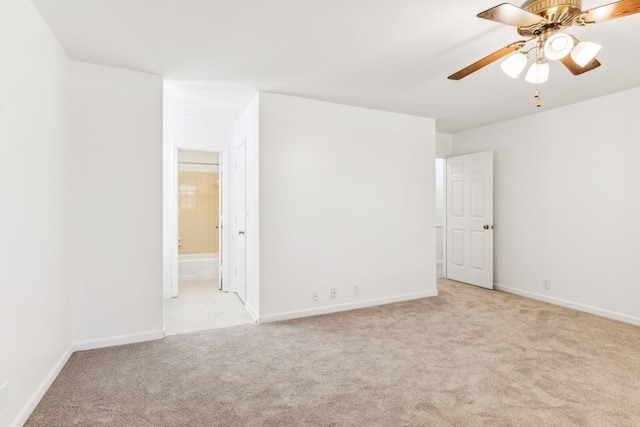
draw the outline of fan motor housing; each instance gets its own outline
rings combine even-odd
[[[523,4],[521,8],[529,12],[541,16],[548,24],[554,24],[563,27],[572,25],[573,18],[582,12],[582,0],[528,0]]]

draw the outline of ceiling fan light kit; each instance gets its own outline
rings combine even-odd
[[[571,57],[578,65],[582,67],[591,61],[600,50],[602,46],[596,43],[590,42],[579,42],[571,52]]]
[[[549,65],[547,62],[541,63],[536,62],[530,67],[526,75],[525,80],[530,83],[537,84],[544,83],[548,80],[549,72]]]
[[[528,61],[528,54],[523,52],[519,52],[512,55],[504,61],[501,65],[502,70],[509,76],[513,78],[517,78],[525,68]]]
[[[536,60],[527,73],[525,80],[537,84],[547,81],[549,74],[548,60],[559,60],[573,75],[579,75],[597,68],[602,64],[595,58],[602,46],[591,42],[581,42],[572,35],[560,32],[572,26],[586,26],[634,14],[640,12],[640,0],[622,0],[585,11],[582,10],[582,0],[527,0],[521,8],[506,2],[480,13],[477,17],[516,27],[518,34],[529,39],[512,43],[448,77],[453,80],[459,80],[476,71],[516,51],[500,65],[502,69],[509,77],[517,78],[526,67],[529,51],[536,49]],[[518,52],[529,42],[535,40],[535,46],[526,51]],[[537,106],[541,106],[537,87],[536,87]]]
[[[547,59],[552,60],[558,60],[563,57],[570,53],[574,46],[574,41],[569,35],[561,33],[556,33],[548,38],[544,45],[544,53]]]

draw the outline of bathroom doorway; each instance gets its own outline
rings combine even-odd
[[[220,269],[222,250],[220,231],[222,194],[220,170],[220,153],[216,152],[199,151],[178,149],[178,185],[177,189],[178,207],[178,284],[196,281],[215,281],[217,290],[222,288],[223,273]]]
[[[190,150],[177,148],[176,153],[176,165],[175,174],[177,213],[177,272],[175,278],[173,298],[165,298],[164,305],[165,334],[169,335],[241,324],[253,322],[235,292],[225,292],[226,273],[223,267],[223,260],[227,256],[222,229],[227,208],[224,202],[223,193],[226,187],[224,183],[223,152]]]

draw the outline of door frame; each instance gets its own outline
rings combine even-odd
[[[247,216],[247,210],[246,205],[247,201],[246,192],[246,160],[247,138],[245,136],[243,141],[234,147],[234,188],[233,201],[234,205],[233,210],[234,266],[234,281],[235,291],[242,302],[246,305],[246,271],[246,259],[247,255],[246,246]],[[238,161],[242,159],[242,165],[243,171],[242,184],[244,187],[242,191],[242,197],[240,198],[238,192],[239,188],[239,182],[237,172]],[[243,230],[238,230],[238,219],[239,215],[238,208],[238,202],[242,198],[242,203],[244,208],[242,222],[243,220]],[[242,268],[244,269],[242,276],[242,281],[238,280],[239,249],[242,246],[244,252],[242,255]],[[238,151],[242,146],[244,153],[243,159],[239,158]],[[242,232],[242,237],[239,237],[239,232]],[[239,239],[242,239],[242,245],[240,245]]]
[[[229,203],[230,199],[229,194],[229,175],[228,171],[229,157],[229,148],[220,149],[199,147],[194,147],[187,144],[175,143],[172,148],[173,159],[172,163],[171,196],[172,205],[171,232],[171,239],[174,243],[171,246],[171,297],[176,298],[179,293],[178,268],[178,239],[179,235],[178,226],[178,169],[179,165],[178,150],[183,150],[207,152],[214,152],[219,154],[220,158],[219,164],[220,172],[224,177],[221,181],[220,191],[222,192],[219,214],[219,222],[222,226],[220,230],[220,241],[219,239],[220,251],[219,256],[222,260],[221,266],[222,270],[219,274],[225,274],[222,277],[222,291],[232,291],[231,282],[229,275],[229,231],[227,225],[229,214]]]
[[[442,183],[442,190],[443,216],[441,224],[435,224],[436,227],[442,227],[442,240],[443,244],[442,249],[443,252],[442,257],[442,277],[447,279],[447,232],[446,234],[447,226],[447,187],[446,183],[447,163],[447,157],[436,157],[435,161],[436,160],[442,160],[443,162],[441,181]],[[437,253],[436,256],[437,259]]]

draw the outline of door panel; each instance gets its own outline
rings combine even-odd
[[[483,195],[484,180],[476,179],[471,181],[471,213],[472,217],[477,218],[484,218],[484,193]]]
[[[493,152],[488,152],[447,158],[447,278],[491,289],[493,288]]]
[[[449,247],[453,256],[449,257],[451,260],[453,265],[461,267],[465,266],[464,265],[464,230],[457,229],[453,229],[451,232],[451,243]]]
[[[462,181],[452,182],[451,192],[452,194],[452,205],[451,214],[453,217],[462,218],[464,215],[464,182]]]
[[[486,233],[483,231],[471,231],[471,268],[484,270],[486,267],[484,261],[484,240]]]

